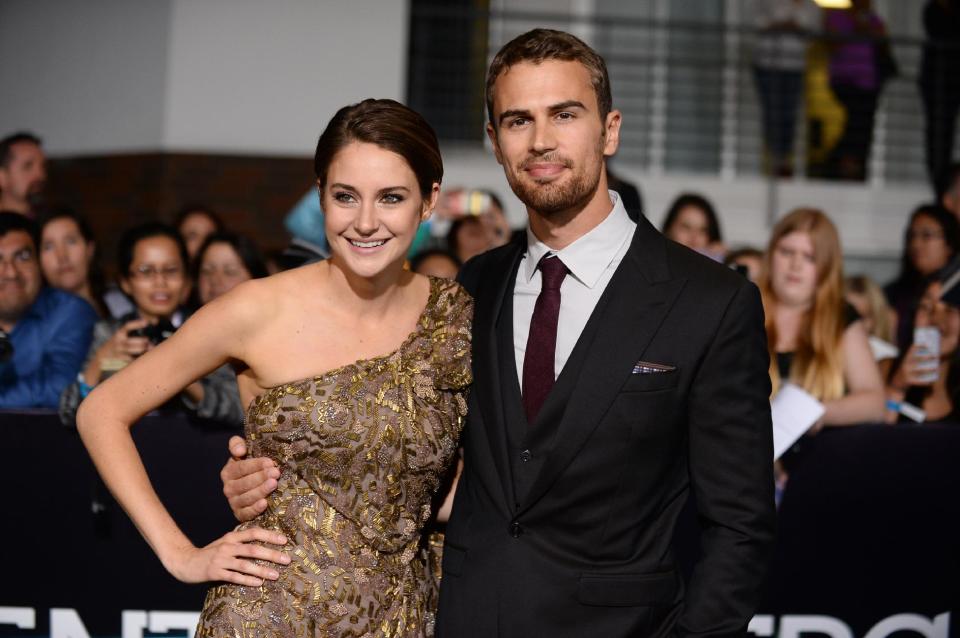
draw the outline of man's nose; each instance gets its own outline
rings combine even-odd
[[[547,124],[535,124],[533,131],[532,149],[538,153],[543,153],[551,150],[556,147],[556,136],[552,127]]]
[[[18,272],[12,260],[2,259],[0,262],[0,278],[7,280],[8,279],[14,279],[18,276]]]

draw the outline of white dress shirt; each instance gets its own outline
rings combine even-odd
[[[515,354],[518,378],[522,385],[524,356],[536,300],[541,290],[541,275],[537,265],[544,255],[552,253],[561,259],[569,271],[562,284],[554,367],[555,377],[559,375],[597,303],[628,249],[637,225],[630,219],[616,191],[608,191],[614,208],[603,221],[587,233],[560,251],[553,251],[536,237],[528,227],[527,232],[528,248],[518,269],[513,297],[513,326]]]

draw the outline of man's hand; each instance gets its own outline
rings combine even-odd
[[[268,458],[243,459],[247,452],[245,441],[241,437],[233,436],[228,443],[231,457],[220,473],[224,487],[224,494],[235,517],[242,523],[251,520],[264,511],[267,506],[266,496],[277,488],[280,472],[274,461]]]

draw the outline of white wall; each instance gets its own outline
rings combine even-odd
[[[0,136],[25,128],[43,136],[48,151],[56,155],[85,154],[159,148],[163,138],[163,117],[170,7],[170,1],[131,2],[127,0],[98,0],[80,3],[62,0],[1,0],[0,5]]]
[[[338,108],[366,97],[405,98],[408,6],[406,1],[360,0],[286,0],[282,3],[253,0],[174,0],[168,62],[169,83],[165,103],[163,149],[171,150],[289,155],[311,155],[320,131]]]
[[[56,156],[139,151],[190,151],[285,155],[311,155],[317,136],[337,108],[365,97],[405,97],[408,6],[406,0],[285,0],[281,3],[252,0],[89,0],[0,0],[0,136],[14,130],[31,129],[43,137],[49,154]]]

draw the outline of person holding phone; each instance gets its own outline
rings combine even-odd
[[[939,278],[928,286],[920,302],[915,317],[914,341],[895,368],[887,387],[888,407],[894,407],[905,403],[921,409],[925,415],[924,421],[956,421],[960,416],[958,409],[960,403],[960,310],[941,299],[943,283]],[[887,422],[904,422],[909,420],[900,410],[889,409],[887,416]]]

